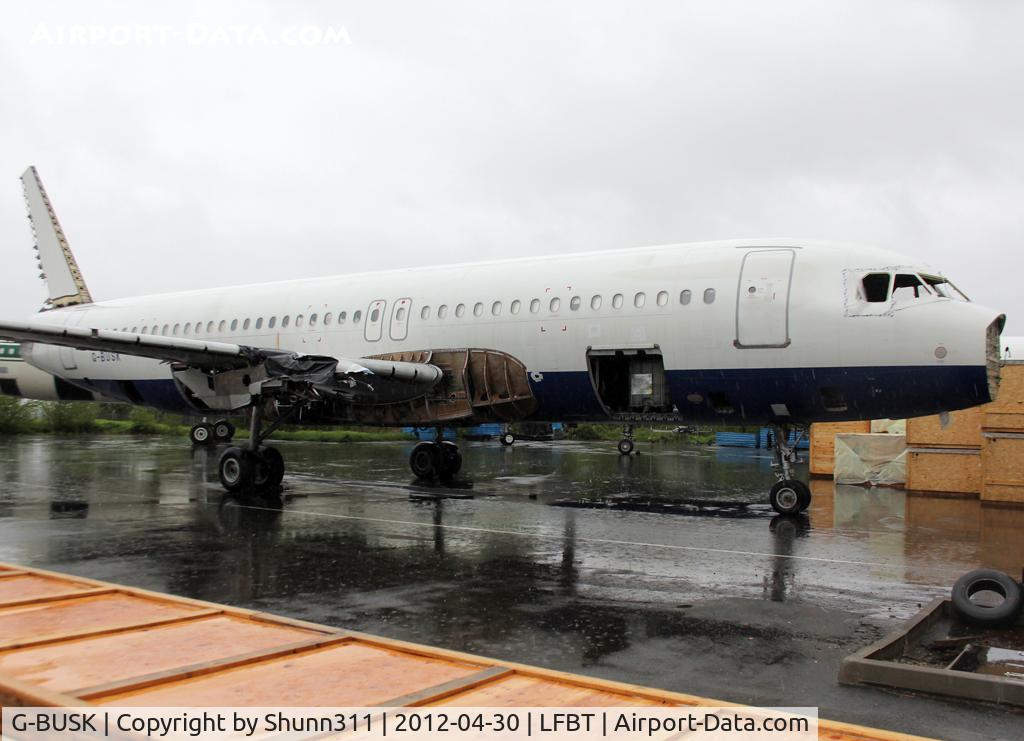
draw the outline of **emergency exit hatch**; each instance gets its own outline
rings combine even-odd
[[[587,354],[589,372],[595,392],[606,410],[612,414],[659,414],[671,412],[672,407],[667,388],[662,354],[657,348],[643,349],[592,349]]]

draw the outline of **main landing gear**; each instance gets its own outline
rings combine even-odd
[[[225,442],[229,442],[233,439],[236,429],[232,423],[225,419],[219,419],[212,423],[204,421],[192,426],[189,432],[189,440],[194,445],[207,445]]]
[[[410,455],[410,467],[416,478],[427,481],[437,479],[444,481],[450,480],[461,468],[463,459],[458,447],[454,442],[442,440],[443,430],[438,428],[435,441],[431,442],[426,441],[418,443],[413,449]]]
[[[281,416],[271,425],[261,431],[262,409],[261,404],[254,404],[251,411],[249,443],[244,447],[229,447],[221,455],[218,465],[218,472],[221,483],[229,492],[237,492],[255,489],[265,489],[279,486],[283,479],[285,468],[283,456],[277,448],[266,446],[262,444],[272,433],[291,416],[291,412]]]
[[[778,481],[770,490],[769,501],[772,508],[781,515],[794,515],[807,509],[811,501],[811,492],[807,484],[793,478],[791,466],[798,461],[796,448],[805,433],[802,427],[796,440],[791,444],[789,443],[789,425],[770,425],[773,441],[774,457],[773,466]]]

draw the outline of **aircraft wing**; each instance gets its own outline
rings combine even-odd
[[[182,365],[199,371],[216,372],[259,369],[263,378],[302,382],[315,386],[318,390],[329,392],[334,389],[349,396],[358,396],[360,387],[372,392],[375,386],[384,385],[423,389],[431,387],[443,377],[441,369],[429,363],[396,361],[364,358],[354,359],[307,355],[271,348],[262,348],[231,343],[142,334],[84,327],[69,327],[36,323],[13,323],[0,321],[0,338],[102,352],[110,352],[149,358]]]

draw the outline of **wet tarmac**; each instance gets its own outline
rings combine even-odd
[[[947,588],[963,572],[984,564],[1018,575],[1024,562],[1024,509],[982,507],[977,500],[910,496],[899,490],[833,486],[830,481],[814,481],[814,503],[804,519],[777,519],[764,501],[772,473],[765,451],[640,445],[640,455],[621,459],[612,443],[463,443],[464,469],[452,487],[416,486],[405,463],[412,443],[277,443],[289,463],[283,504],[271,498],[247,502],[223,496],[215,475],[216,450],[191,450],[184,442],[163,437],[0,438],[0,559],[574,672],[744,703],[819,706],[823,717],[943,738],[970,739],[1018,738],[1024,716],[1006,709],[836,684],[840,658],[881,636]]]

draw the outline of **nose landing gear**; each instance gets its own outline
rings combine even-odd
[[[635,446],[634,441],[634,427],[630,424],[626,424],[623,429],[623,436],[620,440],[617,445],[618,450],[621,456],[629,456],[633,451]]]
[[[772,465],[775,470],[775,475],[778,480],[769,492],[769,504],[778,514],[789,515],[796,514],[807,509],[811,501],[811,492],[807,484],[792,477],[792,464],[799,462],[796,450],[806,431],[799,427],[799,435],[791,444],[789,439],[790,425],[770,425],[773,440],[774,460]]]

